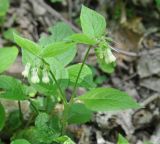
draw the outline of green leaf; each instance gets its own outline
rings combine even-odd
[[[49,115],[45,113],[40,113],[37,117],[35,122],[35,126],[40,130],[44,130],[48,129],[48,125],[47,124],[49,120]]]
[[[11,28],[10,28],[5,31],[3,33],[4,38],[13,42],[14,42],[14,38],[13,33],[19,34],[18,33],[16,30],[17,29]]]
[[[72,48],[74,44],[72,43],[61,42],[58,42],[51,44],[47,46],[44,48],[43,49],[41,53],[41,55],[43,58],[50,57],[54,57],[54,56],[62,54]]]
[[[116,65],[116,63],[115,62],[111,63],[109,63],[107,64],[104,59],[97,58],[99,65],[100,69],[105,72],[111,74],[109,73],[113,73],[115,69]]]
[[[71,35],[74,34],[74,33],[70,26],[67,24],[63,22],[59,22],[57,23],[52,27],[49,28],[49,30],[52,34],[53,36],[54,42],[56,42],[64,40]]]
[[[13,141],[12,140],[11,144],[30,144],[27,140],[23,139],[17,139]]]
[[[85,34],[81,33],[77,33],[79,34],[74,34],[70,36],[70,39],[77,43],[79,43],[91,45],[95,45],[96,44],[96,40],[92,39]]]
[[[9,0],[0,0],[0,16],[5,16],[6,12],[7,13],[9,6]]]
[[[77,84],[78,84],[78,86],[89,88],[95,87],[95,85],[93,81],[93,77],[92,70],[86,65],[85,64],[82,70]],[[67,68],[69,75],[70,85],[73,86],[74,86],[75,83],[80,69],[82,64],[81,63],[79,64],[72,65]]]
[[[68,136],[64,135],[64,136],[59,137],[54,140],[56,142],[60,144],[75,144]]]
[[[160,0],[155,0],[157,7],[160,7]]]
[[[50,144],[54,139],[55,138],[58,136],[54,130],[55,129],[52,129],[49,125],[49,120],[50,122],[49,117],[50,116],[46,113],[40,113],[37,117],[35,123],[36,129],[38,130],[39,140],[41,143]]]
[[[119,133],[118,140],[118,144],[128,144],[130,143],[126,140],[128,139],[126,139],[121,135]]]
[[[1,73],[6,70],[12,65],[16,58],[18,54],[18,49],[15,47],[8,47],[4,48],[0,48],[0,73]]]
[[[71,124],[81,124],[91,120],[92,116],[92,111],[86,108],[84,104],[79,103],[75,103],[73,104],[72,104],[69,110],[68,117],[68,123]]]
[[[132,97],[128,96],[129,95],[125,93],[116,89],[110,88],[95,88],[83,95],[78,97],[77,99],[81,100],[86,106],[88,108],[94,111],[102,111],[119,110],[133,108],[138,108],[139,106],[134,100]]]
[[[40,41],[40,45],[44,47],[48,46],[49,45],[55,43],[53,42],[66,41],[67,38],[68,40],[68,37],[74,33],[71,28],[70,26],[63,22],[59,22],[54,25],[54,26],[49,28],[49,30],[51,33],[51,35],[49,36],[45,36],[41,37]],[[65,51],[61,54],[54,56],[54,58],[55,58],[59,61],[65,66],[71,62],[75,56],[77,51],[76,47],[74,45],[71,47],[66,51]]]
[[[17,45],[18,45],[23,49],[25,49],[33,54],[37,56],[39,56],[41,48],[40,47],[40,46],[32,41],[21,37],[15,33],[14,34],[14,39]]]
[[[5,124],[5,111],[3,106],[0,102],[0,132],[2,130]]]
[[[9,76],[1,75],[0,78],[0,98],[2,98],[14,100],[24,100],[28,97],[25,94],[25,89],[23,85],[22,85],[20,81],[14,78]]]
[[[54,57],[56,59],[64,66],[68,65],[71,61],[72,63],[72,61],[76,55],[77,50],[76,46],[72,45],[74,46],[71,47],[65,52],[61,54]]]
[[[96,12],[84,6],[82,6],[81,15],[80,14],[81,26],[84,34],[85,34],[92,37],[96,37],[98,38],[105,34],[106,22],[104,17]]]

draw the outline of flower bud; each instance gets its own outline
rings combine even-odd
[[[48,74],[47,70],[43,70],[42,77],[42,82],[47,83],[49,83],[50,80]]]
[[[22,71],[22,75],[25,77],[28,77],[31,65],[32,64],[28,63],[25,65],[25,68],[23,72]]]
[[[32,71],[31,78],[31,82],[35,84],[40,82],[40,80],[38,76],[38,68],[33,68]]]
[[[105,62],[108,64],[116,61],[116,57],[112,54],[112,52],[110,48],[108,48],[106,49]]]

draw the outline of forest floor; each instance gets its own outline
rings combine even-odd
[[[75,140],[80,144],[114,144],[118,134],[120,133],[127,137],[132,144],[142,144],[145,142],[152,142],[152,144],[160,144],[160,27],[159,23],[160,19],[160,9],[156,7],[156,6],[152,0],[141,3],[135,0],[129,2],[101,0],[103,1],[94,0],[96,1],[88,1],[84,4],[105,16],[108,23],[107,26],[108,34],[114,41],[113,46],[117,52],[113,52],[117,58],[117,67],[114,73],[110,75],[103,73],[98,67],[96,63],[96,57],[91,53],[87,62],[87,63],[95,66],[94,73],[94,79],[98,86],[114,87],[127,92],[129,95],[134,97],[143,107],[137,110],[128,110],[121,112],[100,112],[95,114],[91,122],[79,126],[75,125],[71,126],[69,129],[74,135]],[[53,25],[58,21],[64,21],[72,27],[74,31],[79,32],[79,16],[82,0],[68,0],[61,2],[52,3],[48,0],[12,0],[11,4],[4,27],[4,30],[9,30],[10,28],[14,28],[25,37],[37,41],[41,34],[46,34],[49,27]],[[24,70],[19,57],[16,62],[7,72],[10,74],[21,78],[21,71]],[[5,35],[0,35],[0,47],[5,46],[12,45],[13,43],[6,39],[4,39]],[[80,46],[77,57],[74,61],[81,61],[85,47],[84,46]],[[78,89],[79,94],[84,91],[84,89]]]

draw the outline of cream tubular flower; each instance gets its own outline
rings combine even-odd
[[[34,68],[32,69],[31,78],[31,82],[35,84],[40,82],[40,80],[38,74],[38,68]]]
[[[25,66],[25,68],[23,72],[22,71],[22,75],[25,77],[28,77],[29,75],[29,73],[31,66],[30,62],[29,64],[28,62]]]
[[[107,48],[106,51],[105,58],[105,62],[108,64],[116,61],[116,58],[113,54],[110,48]]]
[[[50,79],[49,78],[47,70],[43,70],[42,77],[42,82],[47,84],[48,82],[49,84]]]

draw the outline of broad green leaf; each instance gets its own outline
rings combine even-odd
[[[52,117],[51,115],[50,126],[50,127],[56,131],[56,133],[60,135],[62,130],[62,124],[61,117],[60,117],[57,115],[53,115]],[[52,106],[52,110],[53,112],[53,108]]]
[[[5,132],[5,130],[12,133],[13,132],[19,129],[22,125],[22,121],[20,119],[20,114],[18,109],[16,110],[12,110],[12,111],[8,113],[7,120],[5,124],[6,126],[4,127],[8,129],[4,129]]]
[[[74,47],[74,44],[72,43],[61,42],[58,42],[51,44],[47,46],[44,48],[43,49],[41,53],[41,55],[43,58],[50,57],[54,57],[54,56],[62,54],[72,48],[73,45]]]
[[[134,100],[134,99],[124,92],[121,91],[116,89],[110,88],[95,88],[83,95],[78,97],[77,99],[81,100],[86,106],[88,108],[94,111],[102,111],[119,110],[133,108],[138,108],[139,106]]]
[[[0,102],[0,132],[2,130],[5,124],[5,111],[3,106]]]
[[[71,124],[79,124],[84,123],[91,120],[92,116],[92,111],[88,109],[87,109],[85,105],[80,103],[75,103],[71,105],[68,115],[68,123]]]
[[[74,34],[74,33],[70,26],[67,24],[63,22],[60,22],[56,23],[56,25],[53,25],[55,26],[49,28],[49,30],[52,34],[53,36],[54,42],[56,42],[64,40],[71,35]]]
[[[18,45],[23,49],[25,49],[31,53],[37,56],[39,56],[41,48],[40,46],[32,41],[21,37],[15,33],[14,34],[14,39],[17,45]]]
[[[51,35],[47,36],[45,36],[41,37],[40,41],[40,45],[44,47],[48,46],[49,45],[54,43],[55,42],[63,41],[67,41],[68,37],[74,33],[71,28],[70,26],[63,22],[59,22],[54,25],[54,26],[49,28],[49,30],[51,33]],[[54,58],[55,58],[59,61],[65,66],[71,62],[75,56],[77,51],[76,47],[75,46],[71,46],[69,49],[61,54],[54,56]]]
[[[32,126],[33,127],[28,127],[25,129],[21,129],[18,131],[16,131],[15,135],[14,133],[14,138],[17,139],[25,139],[31,143],[32,144],[40,144],[38,132],[36,128]]]
[[[4,38],[13,42],[14,42],[14,38],[13,33],[17,33],[17,34],[19,33],[15,30],[17,29],[11,28],[10,28],[5,31],[3,33]]]
[[[58,55],[54,57],[56,59],[64,66],[68,65],[69,63],[73,61],[73,60],[76,55],[77,50],[76,46],[72,46],[72,47],[67,50],[67,51],[62,54]]]
[[[45,113],[40,113],[37,117],[35,122],[35,126],[39,129],[42,130],[46,130],[47,129],[48,131],[48,125],[47,124],[49,120],[49,115]]]
[[[6,70],[12,65],[16,58],[18,54],[18,49],[15,47],[8,47],[4,48],[0,48],[0,73],[1,73]]]
[[[160,7],[160,0],[155,0],[157,7]]]
[[[0,0],[0,16],[5,16],[6,12],[7,13],[9,6],[9,0]]]
[[[70,26],[63,22],[57,22],[55,25],[49,28],[49,32],[52,34],[48,36],[46,35],[42,35],[39,41],[39,44],[44,47],[53,43],[56,42],[62,41],[66,39],[71,35],[74,34],[74,33],[71,28]]]
[[[74,144],[76,143],[72,141],[68,136],[64,135],[64,136],[59,137],[54,140],[56,142],[62,144]]]
[[[94,11],[84,6],[82,6],[80,18],[81,22],[81,26],[84,34],[85,34],[91,37],[96,37],[98,38],[105,34],[106,24],[105,18],[101,15]]]
[[[52,141],[53,143],[54,138],[56,138],[58,136],[54,129],[53,129],[49,126],[50,118],[49,120],[49,115],[45,113],[40,113],[37,117],[35,123],[36,128],[38,132],[37,134],[39,135],[39,140],[41,143],[50,144],[51,144]]]
[[[70,39],[77,43],[80,43],[85,44],[92,45],[96,44],[96,40],[93,39],[89,37],[85,34],[81,33],[77,33],[79,34],[74,34],[70,36]]]
[[[118,140],[118,144],[128,144],[130,143],[126,140],[128,139],[126,139],[121,135],[119,133]]]
[[[1,75],[0,78],[0,98],[2,98],[14,100],[24,100],[28,97],[25,94],[25,89],[21,82],[18,80],[14,78],[9,76]]]
[[[115,61],[114,63],[109,63],[107,64],[104,59],[97,58],[99,66],[101,70],[107,73],[113,73],[115,69],[116,65]]]
[[[31,143],[24,139],[17,139],[13,141],[12,140],[11,144],[31,144]]]
[[[81,72],[78,82],[78,86],[84,87],[88,88],[95,87],[95,85],[93,81],[93,77],[92,70],[86,65],[85,64]],[[72,65],[67,68],[69,75],[69,79],[71,87],[72,85],[73,87],[75,83],[80,69],[82,64],[81,63],[79,64]]]

